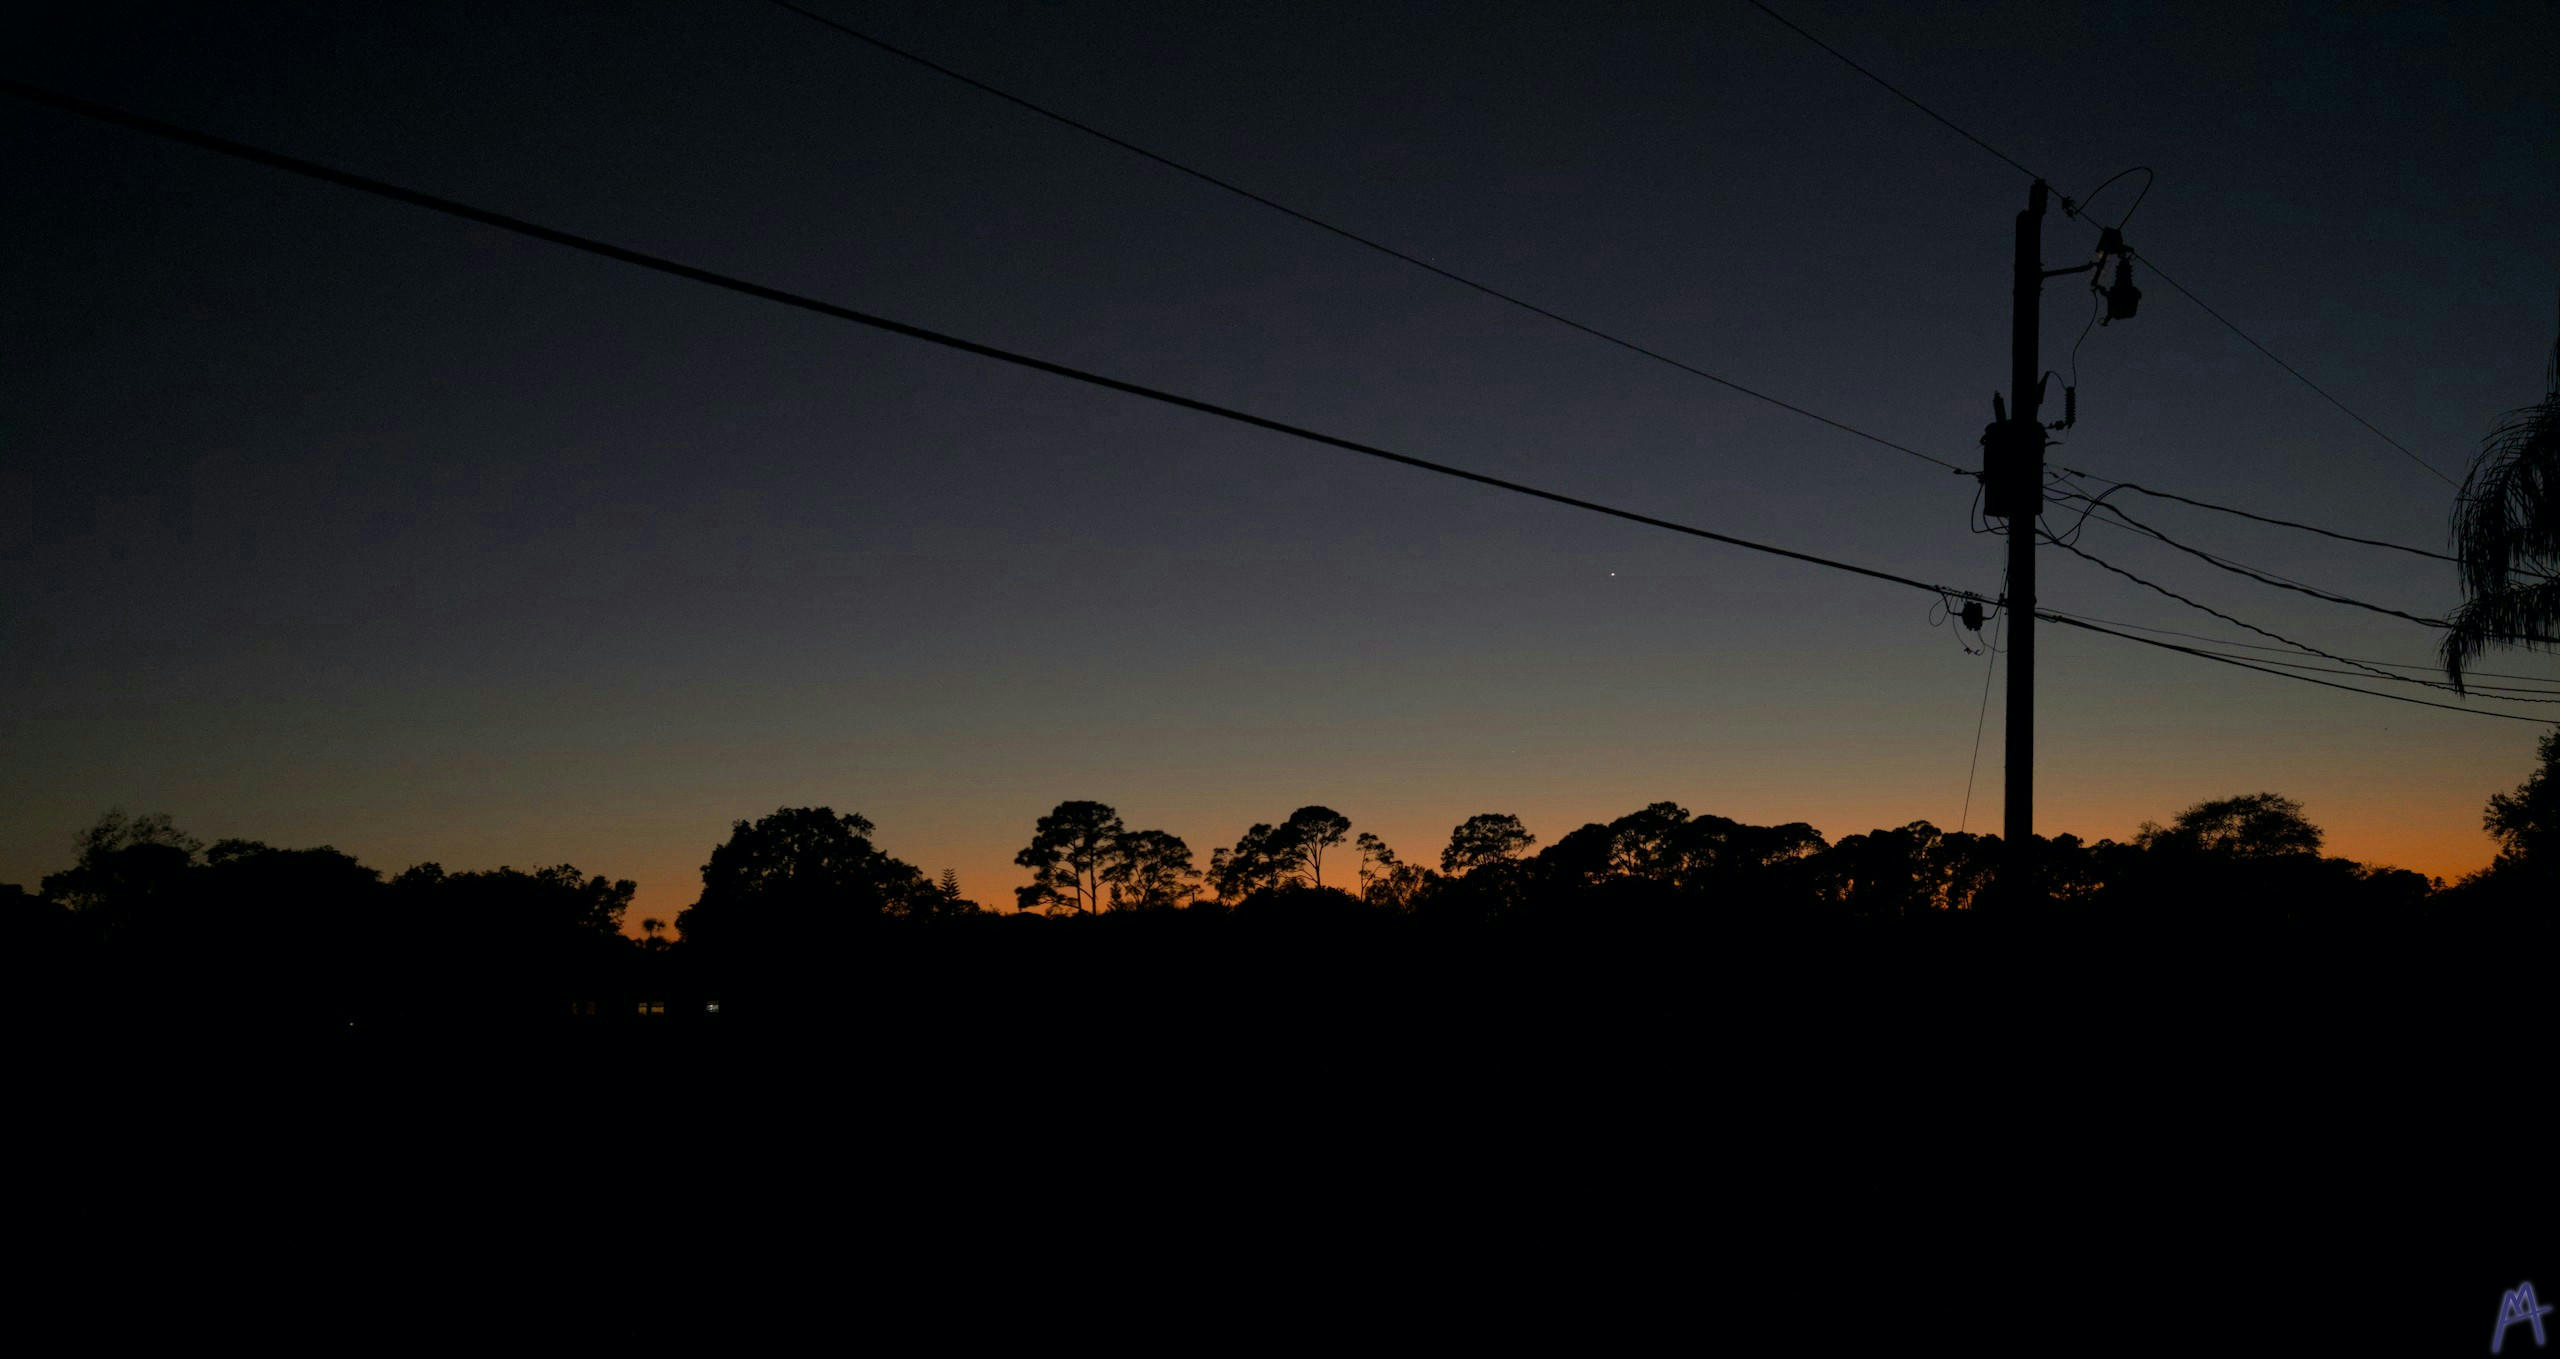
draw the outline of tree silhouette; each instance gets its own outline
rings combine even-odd
[[[1992,881],[1997,867],[1997,842],[1989,837],[1945,832],[1923,819],[1895,829],[1846,836],[1815,857],[1814,873],[1827,899],[1853,915],[1883,920],[1924,918],[1942,911],[1964,909],[1976,904]]]
[[[1104,874],[1115,858],[1115,845],[1125,828],[1115,809],[1093,801],[1066,801],[1036,822],[1032,842],[1016,855],[1014,863],[1033,870],[1033,882],[1016,889],[1018,907],[1024,910],[1059,907],[1090,913],[1102,909]]]
[[[1379,836],[1364,831],[1356,837],[1355,846],[1358,857],[1356,872],[1361,888],[1361,894],[1365,899],[1372,884],[1392,868],[1398,861],[1394,853]]]
[[[620,941],[623,916],[637,889],[632,880],[609,881],[601,875],[587,877],[573,865],[563,864],[522,871],[507,867],[481,872],[448,873],[438,864],[430,862],[411,867],[393,880],[394,886],[432,899],[431,911],[453,927],[493,947],[554,944],[564,940],[597,943]],[[300,853],[336,853],[325,850]]]
[[[41,879],[42,895],[65,906],[101,938],[111,940],[168,926],[183,907],[188,872],[198,863],[202,842],[176,829],[167,813],[134,817],[112,808],[75,839],[77,856],[74,867]]]
[[[1192,854],[1184,841],[1162,830],[1142,830],[1120,834],[1113,843],[1111,858],[1102,875],[1110,885],[1113,909],[1148,909],[1176,907],[1188,899],[1200,876],[1192,867]]]
[[[2485,810],[2483,827],[2500,841],[2499,865],[2510,871],[2524,871],[2539,879],[2560,881],[2560,730],[2543,734],[2538,747],[2538,766],[2512,794],[2492,794]]]
[[[1232,850],[1214,850],[1208,882],[1223,903],[1236,904],[1260,889],[1275,886],[1288,871],[1287,847],[1276,828],[1267,823],[1257,823],[1246,830]]]
[[[2201,853],[2236,859],[2260,859],[2294,855],[2317,855],[2322,844],[2322,832],[2305,818],[2299,802],[2268,792],[2200,802],[2178,814],[2172,826],[2164,829],[2155,823],[2144,822],[2135,841],[2140,848],[2157,851]]]
[[[1692,832],[1689,812],[1677,803],[1657,802],[1608,824],[1606,852],[1610,868],[1617,873],[1646,878],[1676,886],[1690,879],[1689,860],[1699,838]]]
[[[1450,841],[1441,858],[1442,872],[1454,874],[1468,872],[1489,864],[1513,858],[1537,842],[1516,815],[1484,813],[1473,816],[1453,829]]]
[[[1321,869],[1324,850],[1345,843],[1352,823],[1348,818],[1329,808],[1311,805],[1299,808],[1278,828],[1274,838],[1274,854],[1285,872],[1303,876],[1310,886],[1322,888]]]
[[[869,840],[873,824],[857,814],[834,814],[830,808],[783,808],[754,823],[734,821],[730,839],[717,847],[703,869],[704,889],[696,904],[678,913],[674,926],[684,940],[718,949],[777,950],[795,942],[815,944],[866,922],[908,913],[933,894],[919,869],[880,852]]]
[[[2453,533],[2465,600],[2452,614],[2439,651],[2449,679],[2459,691],[2464,669],[2494,643],[2541,649],[2560,646],[2560,341],[2555,341],[2542,402],[2508,413],[2487,436],[2466,477],[2455,509]]]
[[[1418,899],[1440,880],[1438,875],[1422,865],[1397,860],[1385,862],[1383,871],[1367,887],[1361,897],[1370,904],[1391,910],[1408,912],[1414,909]]]

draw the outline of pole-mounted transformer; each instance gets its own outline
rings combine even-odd
[[[1992,396],[1996,420],[1985,427],[1981,441],[1984,454],[1982,481],[1984,488],[1984,513],[1990,516],[2031,520],[2037,514],[2042,495],[2044,449],[2050,444],[2043,426],[2031,417],[2011,420],[1999,394]]]
[[[2037,359],[2040,335],[2040,292],[2043,279],[2087,272],[2094,287],[2110,257],[2119,265],[2113,285],[2102,289],[2110,320],[2133,317],[2141,295],[2130,279],[2130,252],[2117,229],[2103,231],[2098,255],[2088,263],[2049,270],[2041,267],[2039,237],[2048,202],[2048,186],[2039,180],[2030,186],[2027,207],[2017,215],[2014,253],[2010,400],[2014,410],[1994,395],[1995,421],[1982,434],[1984,509],[1989,516],[2007,520],[2007,585],[2002,607],[2008,622],[2008,691],[2002,837],[2005,851],[1999,896],[2009,906],[2025,906],[2041,899],[2033,847],[2037,577],[2034,550],[2043,498],[2044,450],[2050,441],[2037,417],[2044,385]],[[2065,425],[2076,419],[2076,387],[2066,386]]]

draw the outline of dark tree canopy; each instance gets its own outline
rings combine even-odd
[[[431,916],[437,928],[494,946],[529,942],[573,946],[577,943],[620,940],[623,916],[637,890],[634,881],[583,875],[575,866],[564,864],[523,871],[504,866],[495,870],[449,873],[434,862],[414,866],[393,879],[393,889],[409,899],[408,908]]]
[[[1114,909],[1165,909],[1187,903],[1201,876],[1193,869],[1191,851],[1182,839],[1160,830],[1141,830],[1122,833],[1114,842],[1111,860],[1103,874],[1111,889],[1111,903]]]
[[[635,943],[620,934],[636,886],[562,866],[452,873],[425,862],[387,882],[345,853],[228,838],[204,847],[163,818],[109,814],[77,839],[77,863],[46,878],[41,898],[0,884],[0,954],[80,981],[114,977],[99,1013],[144,1002],[160,1011],[321,1018],[335,1029],[406,1015],[425,1028],[536,1023],[666,1014],[662,996],[738,1030],[752,1015],[818,1017],[938,965],[1003,991],[1029,977],[1164,976],[1196,960],[1265,968],[1297,985],[1306,964],[1347,961],[1385,976],[1452,943],[1448,957],[1574,959],[1576,966],[1718,957],[1747,970],[1776,950],[1872,937],[1966,942],[2074,938],[2105,948],[2331,938],[2391,945],[2433,929],[2476,930],[2475,941],[2535,938],[2560,921],[2560,734],[2550,735],[2523,784],[2488,798],[2483,822],[2502,844],[2497,863],[2451,888],[2417,874],[2321,856],[2322,835],[2292,799],[2265,792],[2199,802],[2128,843],[2038,837],[2030,848],[2043,896],[2015,910],[1978,910],[2002,853],[1995,837],[1944,832],[1924,820],[1827,841],[1808,824],[1751,825],[1662,801],[1572,830],[1540,851],[1516,815],[1486,812],[1455,827],[1437,875],[1320,805],[1251,828],[1211,860],[1216,906],[1198,900],[1190,847],[1164,830],[1128,830],[1104,803],[1062,802],[1034,832],[1035,902],[1117,914],[1103,923],[928,922],[979,914],[948,869],[938,886],[873,844],[867,819],[814,806],[736,823],[705,866],[702,898],[677,917],[680,942]],[[1359,893],[1319,884],[1324,849],[1357,844]],[[1247,941],[1246,950],[1204,955],[1182,951],[1218,937]],[[2027,905],[2048,913],[2022,928]]]
[[[1116,846],[1125,829],[1119,814],[1106,804],[1090,801],[1065,801],[1035,823],[1033,841],[1015,856],[1015,864],[1033,870],[1033,882],[1015,890],[1019,909],[1060,908],[1089,913],[1103,909],[1106,875],[1116,859]]]
[[[1527,831],[1518,816],[1509,814],[1483,813],[1471,817],[1453,829],[1450,842],[1442,854],[1441,865],[1443,873],[1465,873],[1489,864],[1516,857],[1536,843],[1536,838]]]
[[[1223,903],[1237,904],[1260,889],[1276,886],[1288,872],[1287,846],[1273,825],[1258,822],[1247,829],[1232,850],[1214,850],[1208,882]]]
[[[1697,846],[1688,811],[1674,802],[1658,802],[1619,818],[1605,827],[1606,847],[1603,851],[1611,872],[1675,883],[1688,877],[1690,858]]]
[[[2547,370],[2546,395],[2538,404],[2508,413],[2484,440],[2456,500],[2453,530],[2464,601],[2453,613],[2439,650],[2449,679],[2459,691],[2466,668],[2494,644],[2547,650],[2560,646],[2560,342],[2555,342]]]
[[[1321,872],[1324,852],[1345,842],[1352,824],[1348,818],[1330,808],[1312,805],[1298,808],[1275,832],[1275,855],[1287,873],[1300,877],[1310,886],[1322,888]]]
[[[718,949],[783,947],[790,939],[820,940],[868,922],[930,909],[937,895],[918,868],[884,854],[871,843],[872,823],[857,814],[835,814],[830,807],[783,808],[753,823],[736,821],[730,839],[716,848],[703,870],[704,886],[699,901],[677,914],[676,927],[684,941]]]
[[[2229,858],[2248,859],[2319,854],[2323,833],[2305,818],[2300,803],[2268,791],[2197,803],[2179,814],[2167,829],[2145,822],[2135,843],[2145,848],[2173,852],[2197,852]]]
[[[77,837],[75,865],[41,880],[42,894],[84,917],[91,928],[108,937],[152,927],[180,905],[190,870],[198,864],[202,842],[176,829],[167,814],[132,816],[113,808]]]
[[[1998,864],[1998,842],[1991,837],[1945,832],[1923,819],[1897,829],[1845,836],[1821,855],[1817,879],[1826,896],[1853,915],[1879,919],[1913,918],[1973,906],[1992,882]]]
[[[2501,842],[2500,864],[2531,872],[2539,878],[2560,879],[2560,731],[2546,732],[2539,742],[2537,767],[2514,792],[2491,795],[2484,816],[2484,827]]]

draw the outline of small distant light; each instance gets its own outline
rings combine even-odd
[[[706,1013],[716,1014],[720,1012],[720,1003],[715,1001],[705,1003],[705,1009]]]

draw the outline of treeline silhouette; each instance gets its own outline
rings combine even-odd
[[[5,946],[19,995],[42,993],[62,1022],[272,1030],[352,1036],[650,1025],[684,1029],[883,1020],[896,1025],[1155,1026],[1316,985],[1422,998],[1488,961],[1531,991],[1610,986],[1609,979],[1903,953],[1972,967],[2014,945],[2099,944],[2106,959],[2338,945],[2403,947],[2430,937],[2518,940],[2547,931],[2560,907],[2560,734],[2522,787],[2490,798],[2484,820],[2502,846],[2491,866],[2454,884],[2321,854],[2323,835],[2292,800],[2267,792],[2201,802],[2126,841],[2037,838],[2032,896],[1998,892],[2004,853],[1998,837],[1945,831],[1924,821],[1828,840],[1807,824],[1753,825],[1662,801],[1543,843],[1512,814],[1480,813],[1456,826],[1431,867],[1412,862],[1335,810],[1315,805],[1249,829],[1200,872],[1178,836],[1129,828],[1107,804],[1070,800],[1038,820],[1016,862],[1032,871],[1011,912],[995,913],[876,847],[869,820],[819,806],[738,822],[710,855],[699,900],[637,941],[622,932],[635,887],[565,865],[455,872],[427,862],[388,877],[333,848],[285,849],[238,839],[202,845],[163,816],[108,814],[78,837],[73,864],[29,891],[0,884]]]

